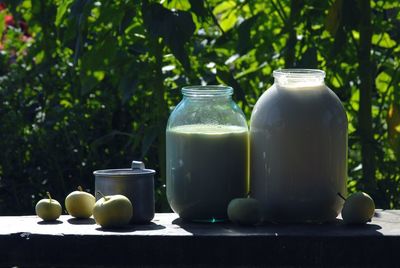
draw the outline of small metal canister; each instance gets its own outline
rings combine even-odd
[[[148,223],[153,219],[155,207],[154,190],[154,177],[155,171],[151,169],[146,169],[142,161],[132,161],[132,169],[117,169],[99,170],[92,172],[95,176],[95,189],[97,194],[98,190],[105,195],[110,195],[121,194],[127,197],[132,202],[133,208],[133,215],[130,223]],[[100,197],[96,194],[96,200]]]

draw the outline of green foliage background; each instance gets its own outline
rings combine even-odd
[[[180,101],[180,87],[190,84],[227,84],[235,88],[234,97],[249,119],[253,106],[258,98],[273,82],[272,70],[285,67],[321,68],[327,72],[326,83],[343,100],[349,119],[349,156],[348,185],[350,191],[367,190],[374,197],[378,207],[387,208],[400,207],[400,113],[400,45],[400,3],[396,0],[381,1],[351,0],[320,1],[316,0],[226,0],[165,0],[160,2],[119,0],[109,1],[77,0],[22,0],[6,1],[7,9],[0,11],[0,32],[4,32],[0,54],[0,214],[32,214],[35,202],[49,190],[56,199],[63,200],[66,194],[81,185],[93,192],[94,184],[93,171],[97,169],[129,167],[131,159],[143,160],[147,166],[157,170],[157,211],[168,211],[165,195],[165,150],[164,131],[170,109]],[[19,27],[8,26],[2,22],[7,14],[12,14],[15,21],[26,21],[31,38],[22,38],[24,34]],[[363,167],[363,163],[372,163],[369,172]],[[367,97],[360,101],[360,92],[368,92]]]

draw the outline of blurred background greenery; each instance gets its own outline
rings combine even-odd
[[[340,97],[346,108],[349,121],[349,148],[348,183],[349,191],[363,190],[372,194],[379,208],[400,208],[400,12],[400,2],[396,0],[332,0],[328,1],[310,0],[185,0],[143,1],[121,0],[105,1],[83,0],[19,0],[0,3],[0,129],[0,215],[33,214],[34,204],[49,190],[56,199],[61,200],[79,185],[93,193],[94,183],[93,171],[99,169],[129,167],[132,159],[143,160],[146,166],[157,170],[157,211],[170,211],[165,198],[165,127],[171,108],[180,101],[180,87],[191,84],[227,84],[235,88],[234,98],[249,118],[256,100],[273,82],[272,73],[273,69],[293,67],[319,68],[327,71],[326,83]]]

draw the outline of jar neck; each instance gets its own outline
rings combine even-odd
[[[208,85],[206,86],[191,86],[183,87],[182,90],[183,97],[186,99],[195,100],[203,100],[207,101],[212,100],[230,100],[232,97],[233,92],[233,88],[226,86]]]
[[[272,73],[275,79],[275,83],[279,86],[286,87],[315,87],[319,86],[324,85],[325,72],[321,70],[315,69],[282,69],[280,70],[276,70]]]

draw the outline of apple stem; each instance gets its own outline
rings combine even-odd
[[[79,185],[77,188],[79,191],[83,191],[83,188]]]
[[[346,201],[346,198],[339,192],[336,194],[345,201]]]
[[[46,192],[46,194],[48,197],[50,201],[50,204],[52,202],[52,198],[49,192]]]
[[[104,195],[101,191],[97,191],[97,194],[100,194],[105,200],[106,202],[109,198],[108,197]]]

